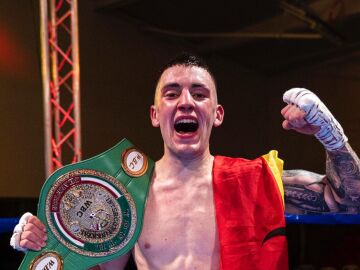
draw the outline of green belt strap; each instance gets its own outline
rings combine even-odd
[[[120,143],[101,154],[86,160],[60,168],[49,177],[42,188],[38,205],[38,217],[46,225],[48,238],[46,247],[39,251],[27,251],[19,269],[44,270],[61,270],[86,269],[92,266],[111,260],[128,252],[135,244],[141,232],[145,205],[154,164],[147,156],[137,149],[127,140],[123,139]]]

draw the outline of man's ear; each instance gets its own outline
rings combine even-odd
[[[153,127],[159,127],[160,125],[159,123],[157,111],[155,105],[152,105],[150,108],[150,116],[151,122]]]
[[[224,107],[223,109],[222,105],[218,104],[215,111],[215,114],[214,127],[217,127],[221,125],[223,121],[224,117]]]

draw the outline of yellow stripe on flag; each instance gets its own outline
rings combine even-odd
[[[282,180],[283,162],[284,161],[279,158],[278,157],[278,153],[276,150],[272,150],[267,154],[262,156],[266,161],[273,174],[277,184],[282,197],[283,205],[285,205],[284,200],[284,189]]]

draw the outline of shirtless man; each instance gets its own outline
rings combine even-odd
[[[154,103],[149,110],[152,126],[160,128],[164,144],[164,155],[156,164],[147,201],[142,232],[133,250],[134,258],[138,269],[220,269],[220,247],[215,212],[212,177],[214,157],[210,154],[209,141],[212,128],[220,126],[224,117],[224,109],[218,102],[215,82],[207,66],[194,56],[181,56],[165,67],[157,84]],[[284,184],[286,209],[294,213],[318,213],[341,212],[359,213],[360,205],[360,161],[347,142],[340,126],[319,99],[313,93],[298,89],[285,93],[284,100],[289,104],[281,111],[284,117],[283,128],[293,129],[301,133],[315,135],[322,142],[327,150],[327,175],[324,176],[304,171],[284,171],[282,179]],[[43,230],[45,226],[33,215],[28,220],[20,235],[18,245],[23,248],[37,250],[46,245],[46,234]],[[118,259],[102,264],[100,269],[124,269],[130,254],[126,254]],[[316,110],[321,110],[320,116]]]

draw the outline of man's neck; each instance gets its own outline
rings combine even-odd
[[[159,179],[176,179],[179,181],[185,181],[190,178],[193,179],[197,177],[203,177],[204,174],[208,174],[212,169],[214,157],[211,155],[209,149],[200,155],[195,155],[191,157],[187,156],[180,156],[165,152],[164,156],[160,160],[156,162],[156,174]]]

